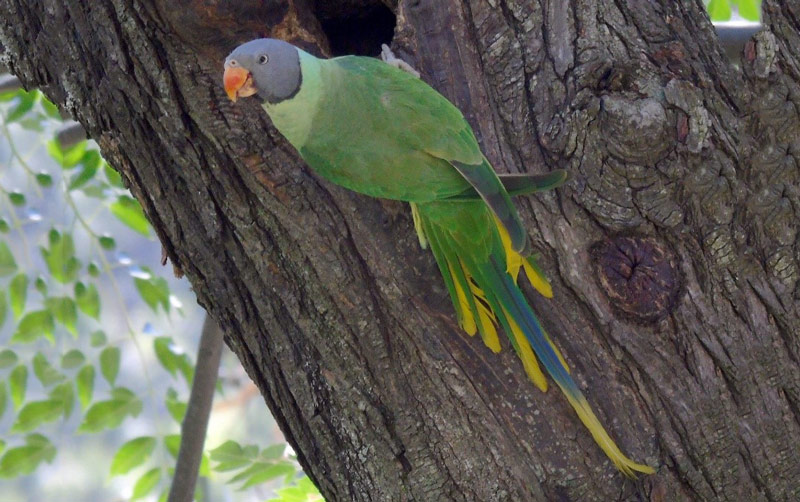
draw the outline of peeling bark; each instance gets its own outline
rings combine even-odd
[[[798,217],[800,213],[800,8],[796,3],[764,0],[765,28],[746,45],[739,70],[725,58],[700,1],[402,0],[388,3],[398,18],[392,47],[465,112],[497,170],[505,172],[569,169],[574,181],[556,192],[517,200],[555,288],[554,301],[530,297],[605,425],[630,457],[659,466],[659,473],[631,483],[614,471],[557,391],[543,394],[530,385],[511,349],[497,356],[459,331],[432,256],[418,247],[408,211],[402,204],[359,196],[314,177],[254,103],[228,104],[220,85],[222,59],[239,41],[278,34],[324,55],[333,51],[324,25],[332,15],[312,0],[220,2],[141,0],[0,2],[1,58],[27,86],[40,88],[84,126],[139,199],[171,257],[190,278],[200,302],[225,330],[226,340],[259,388],[306,469],[328,500],[791,500],[800,499],[800,338]],[[682,286],[664,315],[630,318],[618,304],[631,295],[610,295],[597,273],[597,244],[616,239],[667,251]],[[643,261],[622,248],[612,269],[634,274]],[[341,13],[379,1],[340,1]],[[659,294],[660,281],[644,281],[636,285]]]

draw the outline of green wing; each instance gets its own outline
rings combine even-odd
[[[527,246],[527,234],[508,193],[503,186],[499,178],[485,159],[481,165],[466,164],[456,161],[450,161],[451,165],[459,171],[481,197],[506,229],[510,237],[513,249],[523,252]]]
[[[569,179],[568,172],[562,169],[558,169],[544,174],[499,174],[498,176],[503,186],[510,196],[516,196],[529,194],[554,189],[560,186]],[[473,187],[459,194],[447,198],[447,200],[474,200],[480,197]]]
[[[457,108],[439,93],[419,78],[376,59],[356,56],[347,56],[329,60],[354,76],[361,76],[366,83],[361,90],[367,88],[379,94],[378,98],[383,106],[383,110],[375,110],[374,113],[384,112],[391,116],[391,123],[397,126],[391,130],[413,148],[449,162],[456,161],[466,164],[480,164],[483,160],[483,155],[471,128]]]
[[[527,236],[516,209],[497,175],[482,153],[472,130],[459,110],[438,92],[418,78],[375,59],[349,56],[331,60],[349,72],[360,75],[369,80],[370,87],[380,94],[379,100],[392,123],[400,126],[391,131],[411,148],[447,162],[460,173],[486,203],[508,231],[514,249],[522,251],[527,245]]]

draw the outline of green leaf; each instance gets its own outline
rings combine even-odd
[[[100,299],[98,291],[96,287],[93,283],[89,283],[87,287],[81,282],[76,282],[74,290],[78,308],[85,314],[95,319],[99,319],[100,309]]]
[[[95,370],[94,366],[87,364],[80,369],[76,376],[75,381],[79,400],[81,404],[81,408],[84,409],[88,406],[91,401],[93,393],[95,378]]]
[[[147,267],[143,267],[144,271],[150,274],[150,279],[134,278],[134,283],[141,297],[155,313],[159,304],[165,312],[169,312],[170,307],[169,298],[169,289],[167,281],[160,277],[153,276],[151,271]]]
[[[186,355],[180,353],[176,350],[170,337],[158,337],[154,339],[154,351],[160,363],[173,377],[177,376],[177,372],[180,368],[182,364],[181,359],[188,359]]]
[[[10,349],[5,349],[0,352],[0,369],[8,368],[14,365],[18,361],[18,357],[14,351]]]
[[[83,156],[87,146],[88,142],[85,140],[76,144],[65,150],[61,148],[61,147],[57,140],[53,139],[47,143],[47,149],[53,159],[60,164],[62,168],[67,169],[73,168],[79,163]]]
[[[112,168],[108,163],[104,163],[104,172],[109,183],[116,188],[120,188],[125,189],[126,187],[121,178],[118,172]]]
[[[139,203],[131,197],[126,195],[120,195],[117,199],[110,207],[111,212],[115,216],[123,223],[140,234],[148,236],[150,232],[150,225],[145,216]]]
[[[61,367],[65,369],[71,369],[76,368],[84,363],[86,359],[84,355],[80,350],[76,349],[72,349],[62,356],[61,363]]]
[[[85,151],[85,152],[80,161],[81,165],[97,169],[103,165],[104,161],[101,156],[99,151],[95,149],[89,149]]]
[[[2,218],[0,218],[0,232],[5,233],[9,233],[7,232],[11,229],[6,219]]]
[[[228,483],[236,483],[243,480],[243,483],[240,489],[244,489],[282,476],[286,477],[293,476],[296,472],[294,466],[287,462],[277,463],[272,463],[256,462],[232,478]]]
[[[276,460],[281,459],[286,451],[286,443],[280,443],[278,444],[274,444],[269,446],[263,450],[260,455],[260,458],[264,460]]]
[[[11,202],[15,206],[23,206],[26,202],[26,198],[24,194],[20,192],[15,190],[15,191],[9,193],[8,195]]]
[[[34,284],[37,291],[43,296],[47,296],[48,288],[46,280],[41,276],[40,276],[38,277],[37,277]]]
[[[745,19],[752,21],[759,21],[760,17],[760,8],[761,0],[739,0],[737,5],[738,9],[739,15]]]
[[[113,385],[118,373],[120,364],[120,349],[116,347],[112,347],[108,346],[100,353],[100,363],[101,373],[108,382]]]
[[[179,401],[177,392],[173,388],[169,388],[165,400],[165,405],[168,411],[175,421],[179,423],[182,423],[187,407],[187,403]]]
[[[45,304],[48,309],[59,322],[64,325],[69,332],[74,336],[78,335],[76,326],[77,322],[77,308],[75,302],[72,298],[64,296],[65,297],[58,297],[48,298],[45,302]]]
[[[0,241],[0,277],[5,277],[14,273],[17,269],[17,265],[10,249],[5,241]]]
[[[56,105],[43,96],[40,102],[46,114],[51,118],[58,120],[62,120],[60,113]]]
[[[171,434],[163,436],[163,441],[166,448],[173,458],[176,458],[178,454],[181,440],[180,434]]]
[[[71,382],[66,382],[53,388],[49,395],[49,399],[30,402],[25,404],[18,414],[17,419],[11,430],[12,433],[28,432],[42,425],[56,420],[63,415],[68,418],[74,405],[74,392]]]
[[[62,234],[52,228],[49,234],[49,240],[50,244],[49,248],[40,247],[41,252],[44,259],[47,264],[53,278],[62,283],[66,283],[74,281],[81,267],[81,263],[75,256],[75,250],[72,236],[68,233]]]
[[[19,413],[16,421],[11,429],[11,433],[22,433],[31,431],[43,424],[55,421],[63,415],[63,405],[61,402],[48,399],[26,403]]]
[[[90,338],[90,345],[96,348],[105,345],[107,342],[107,338],[105,334],[102,330],[98,330],[91,333]]]
[[[296,484],[283,487],[276,490],[277,498],[272,498],[267,502],[324,502],[323,498],[316,487],[306,475],[297,480]]]
[[[19,97],[19,101],[9,112],[5,119],[5,123],[8,124],[22,119],[32,108],[36,102],[38,97],[38,93],[32,92],[23,92]]]
[[[55,328],[53,315],[48,311],[44,310],[37,311],[30,312],[23,317],[19,323],[16,330],[11,339],[11,343],[29,343],[34,341],[42,336],[46,336],[51,342],[55,342],[53,334]]]
[[[31,434],[26,437],[26,445],[7,450],[0,460],[0,477],[7,478],[12,478],[32,473],[42,461],[51,462],[56,454],[56,449],[48,439],[40,434]]]
[[[18,409],[24,401],[27,385],[28,370],[26,366],[20,364],[13,369],[9,375],[8,380],[10,392],[14,409]]]
[[[209,452],[211,460],[219,463],[214,467],[214,471],[221,472],[238,469],[252,463],[257,453],[258,449],[256,446],[252,445],[243,448],[240,444],[233,440],[229,440]]]
[[[730,6],[728,0],[710,0],[707,7],[710,17],[712,21],[725,21],[731,19],[731,11]]]
[[[94,177],[97,171],[96,166],[94,169],[86,167],[83,167],[80,171],[72,176],[69,181],[68,190],[74,190],[82,187],[83,186]]]
[[[90,276],[94,277],[98,277],[100,274],[100,270],[98,265],[94,262],[90,262],[87,267],[87,270]]]
[[[210,464],[210,460],[207,454],[204,452],[202,455],[201,463],[199,467],[198,474],[204,477],[210,477],[211,473]]]
[[[52,176],[48,173],[43,171],[36,174],[35,177],[38,184],[43,187],[48,187],[52,186],[53,182]]]
[[[54,401],[60,402],[62,406],[62,410],[66,419],[70,417],[75,401],[75,392],[71,381],[67,381],[54,387],[49,394],[49,398]]]
[[[142,475],[136,482],[133,489],[131,500],[137,500],[144,497],[154,490],[160,481],[161,476],[161,472],[160,468],[153,468]]]
[[[43,118],[39,113],[34,112],[18,121],[17,123],[23,128],[27,130],[39,132],[43,132],[43,127],[41,122]]]
[[[53,366],[41,352],[37,352],[33,359],[33,370],[35,375],[39,379],[43,386],[48,387],[56,383],[63,381],[66,377]]]
[[[114,476],[128,473],[132,469],[142,464],[149,458],[156,446],[156,438],[147,436],[145,437],[138,437],[123,444],[115,454],[111,464],[110,475]]]
[[[80,171],[71,177],[68,187],[68,190],[73,190],[82,187],[89,181],[94,178],[102,162],[102,160],[99,154],[96,150],[86,150],[80,161],[82,167]]]
[[[98,238],[99,243],[102,248],[106,250],[113,250],[116,246],[115,239],[109,235],[104,235]]]
[[[86,196],[98,199],[105,201],[107,198],[107,194],[106,190],[108,186],[107,184],[93,183],[83,187],[81,190]]]
[[[124,388],[116,388],[112,390],[112,399],[97,402],[90,407],[85,414],[83,422],[79,427],[78,432],[97,432],[106,429],[114,428],[118,427],[127,416],[136,416],[142,411],[142,401],[131,391]]]
[[[20,273],[11,280],[9,286],[9,293],[11,306],[14,317],[16,319],[20,317],[24,311],[27,297],[28,277],[25,273]]]

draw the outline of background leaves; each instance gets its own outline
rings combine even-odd
[[[714,21],[727,21],[731,20],[734,8],[742,18],[749,21],[758,21],[760,17],[761,0],[707,0],[706,5],[710,18]]]
[[[79,455],[81,468],[102,470],[97,483],[106,491],[113,488],[101,476],[119,476],[129,488],[122,497],[130,500],[164,498],[181,438],[177,433],[186,411],[186,400],[194,372],[194,361],[186,351],[194,348],[184,334],[171,331],[185,311],[173,291],[175,281],[163,278],[137,255],[140,248],[150,248],[154,266],[160,256],[144,213],[136,200],[131,197],[120,178],[89,140],[63,146],[53,134],[61,119],[57,109],[37,91],[0,94],[0,236],[0,472],[0,477],[13,478],[36,474],[40,465]],[[242,449],[254,455],[231,472],[217,470],[206,452],[200,475],[217,483],[202,483],[216,494],[227,493],[222,482],[228,482],[241,491],[237,498],[257,493],[247,489],[267,480],[294,481],[300,470],[295,457],[284,455],[285,443],[262,449],[254,445]],[[95,441],[109,451],[101,461],[85,463],[83,451],[70,451],[61,446],[66,435],[69,446]],[[235,360],[231,360],[236,378],[224,379],[218,388],[236,391],[247,381]],[[257,400],[256,424],[269,419],[262,402]],[[227,436],[251,428],[238,419],[239,426],[223,428]],[[163,413],[165,418],[138,418],[154,411]],[[4,489],[4,500],[14,493]]]

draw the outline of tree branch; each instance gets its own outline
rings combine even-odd
[[[223,344],[223,332],[210,316],[206,316],[203,326],[198,351],[193,382],[181,431],[181,440],[173,479],[168,498],[168,502],[193,502],[200,464],[202,460],[203,448],[215,391]]]

